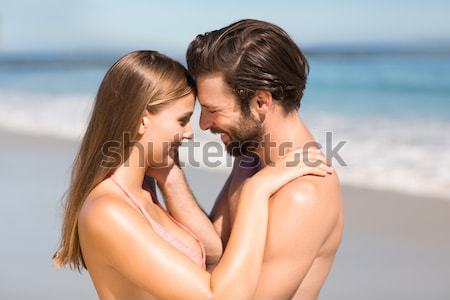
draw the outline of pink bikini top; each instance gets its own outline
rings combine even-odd
[[[201,268],[206,269],[206,260],[204,248],[202,243],[196,237],[193,233],[180,223],[175,220],[160,204],[157,200],[156,196],[151,189],[147,189],[150,193],[152,197],[153,202],[176,224],[181,228],[187,232],[195,239],[198,244],[201,251],[201,256],[198,255],[195,250],[191,248],[181,241],[175,237],[166,229],[160,224],[151,217],[143,207],[119,182],[113,175],[111,178],[114,183],[131,199],[134,204],[141,212],[150,224],[154,231],[162,238],[174,247],[190,258],[200,266]]]

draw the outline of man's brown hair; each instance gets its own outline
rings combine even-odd
[[[269,91],[274,99],[279,101],[286,113],[299,109],[309,70],[309,66],[306,58],[300,49],[284,30],[273,24],[263,21],[247,19],[236,22],[226,27],[199,35],[190,43],[186,56],[188,68],[195,79],[203,75],[219,72],[223,75],[224,80],[236,97],[244,114],[249,115],[249,102],[258,90]]]

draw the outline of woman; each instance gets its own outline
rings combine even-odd
[[[314,168],[301,165],[294,168],[283,167],[284,163],[300,152],[293,153],[279,160],[276,167],[267,167],[244,183],[233,231],[222,258],[210,275],[205,268],[205,253],[201,242],[186,229],[178,224],[155,200],[155,196],[143,183],[146,173],[158,177],[158,172],[164,172],[174,164],[178,146],[182,140],[192,138],[190,119],[195,102],[194,84],[185,68],[171,59],[154,51],[136,51],[126,55],[116,62],[108,71],[100,86],[90,121],[74,164],[71,184],[69,190],[60,246],[53,260],[59,266],[69,265],[75,269],[87,268],[100,298],[107,299],[250,299],[255,291],[263,255],[268,219],[268,202],[271,195],[284,184],[304,174],[313,174],[323,176],[332,171],[325,163],[323,155],[313,150],[308,158],[320,162],[319,166]]]

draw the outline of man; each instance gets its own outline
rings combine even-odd
[[[270,23],[254,20],[242,20],[219,30],[200,35],[190,44],[187,53],[188,68],[196,80],[199,100],[201,107],[200,128],[219,134],[228,152],[237,157],[232,171],[217,199],[210,217],[225,249],[233,225],[239,191],[243,181],[287,151],[297,148],[315,147],[314,139],[298,115],[298,111],[307,79],[308,62],[298,47],[283,29]],[[338,179],[335,174],[324,177],[306,176],[296,179],[279,190],[270,201],[269,225],[263,265],[254,299],[316,299],[329,272],[342,237],[343,227],[343,217]],[[211,226],[202,226],[205,216],[195,210],[195,203],[180,195],[166,195],[169,210],[204,241],[205,247],[210,254],[208,261],[211,268],[221,255],[217,241],[212,238]]]

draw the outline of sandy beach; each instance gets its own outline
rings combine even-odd
[[[416,197],[388,191],[372,190],[343,186],[342,190],[344,202],[346,221],[345,235],[333,269],[322,291],[320,299],[345,299],[446,300],[450,299],[450,198]],[[78,145],[72,141],[18,134],[2,131],[0,135],[0,185],[3,196],[0,212],[2,242],[0,249],[2,264],[0,271],[0,299],[96,299],[96,294],[87,272],[78,273],[68,270],[55,270],[50,261],[57,244],[62,216],[61,197],[67,187],[71,164]],[[215,197],[226,177],[225,173],[206,171],[202,169],[186,169],[187,177],[196,196],[205,210],[210,211]]]

